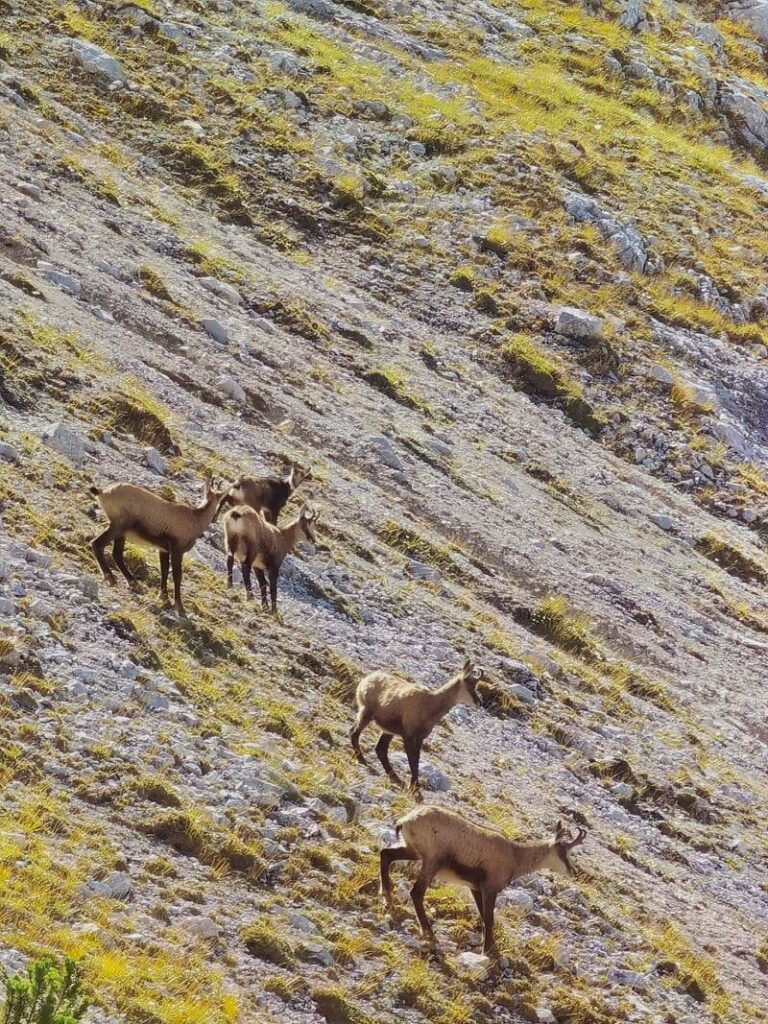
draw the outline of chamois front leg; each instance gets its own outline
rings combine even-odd
[[[423,739],[419,736],[414,736],[404,740],[405,749],[409,764],[411,777],[409,788],[418,802],[424,801],[420,788],[419,781],[419,766],[421,750]]]
[[[277,585],[279,568],[272,566],[270,566],[268,570],[271,607],[272,614],[277,616]]]
[[[390,867],[393,862],[399,860],[413,861],[419,859],[419,855],[411,850],[406,846],[383,848],[380,853],[380,894],[388,911],[394,912],[394,908],[390,875]]]
[[[383,732],[380,737],[376,745],[375,750],[377,756],[389,778],[397,784],[402,785],[401,780],[393,768],[389,759],[388,753],[389,747],[393,738],[392,734]]]
[[[168,551],[160,550],[159,555],[161,579],[160,583],[159,596],[164,606],[167,607],[170,605],[170,601],[167,588],[170,563],[170,556]]]
[[[228,553],[227,560],[227,584],[229,590],[233,587],[233,579],[234,555]]]
[[[360,736],[371,720],[371,715],[361,708],[357,716],[355,723],[350,733],[350,740],[357,759],[364,766],[369,767],[360,747],[359,742]]]

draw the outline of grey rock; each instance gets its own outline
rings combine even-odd
[[[663,267],[663,263],[659,257],[651,256],[648,245],[632,222],[628,220],[619,218],[603,210],[595,200],[580,193],[567,193],[563,200],[566,211],[577,222],[590,222],[595,224],[600,232],[614,248],[623,267],[627,270],[650,274],[660,271]]]
[[[723,5],[731,17],[741,20],[749,24],[756,34],[764,43],[768,43],[768,2],[764,0],[725,0]]]
[[[431,581],[438,581],[442,578],[439,571],[431,566],[425,564],[414,560],[409,560],[406,564],[405,570],[407,575],[415,579],[421,579]]]
[[[619,24],[634,31],[639,31],[647,28],[648,24],[646,16],[645,5],[643,0],[622,0],[622,10],[619,19]]]
[[[73,275],[63,271],[58,270],[52,265],[43,261],[39,261],[37,265],[37,269],[43,279],[54,285],[66,293],[74,297],[79,296],[81,289],[80,281]]]
[[[648,988],[648,979],[642,974],[638,972],[630,970],[616,969],[611,972],[610,979],[615,984],[629,987],[642,992]]]
[[[367,439],[366,448],[375,455],[380,462],[389,467],[399,472],[403,472],[404,465],[394,448],[390,440],[384,436],[374,436]]]
[[[165,460],[159,451],[153,447],[149,447],[144,453],[142,461],[149,469],[161,476],[165,476],[166,467]]]
[[[674,375],[666,368],[659,364],[654,364],[650,370],[651,375],[653,378],[661,383],[668,384],[672,384],[675,379]]]
[[[45,429],[41,436],[42,442],[47,446],[57,451],[77,465],[86,459],[86,451],[82,440],[73,430],[62,423],[58,422]]]
[[[673,527],[673,521],[671,517],[665,514],[651,514],[649,517],[651,521],[661,529],[665,531],[670,531]]]
[[[490,958],[484,955],[467,951],[458,955],[456,959],[456,963],[459,970],[470,975],[473,979],[478,980],[484,979],[488,974],[491,963]]]
[[[15,610],[15,606],[13,601],[4,597],[0,597],[0,614],[7,615],[13,614]]]
[[[188,915],[181,918],[178,923],[181,928],[197,938],[204,940],[215,940],[220,935],[220,927],[211,918],[204,916]]]
[[[78,39],[71,39],[67,41],[76,60],[88,72],[97,75],[109,83],[116,84],[123,84],[127,83],[127,77],[119,61],[113,56],[93,43]]]
[[[576,307],[562,307],[558,313],[555,328],[558,334],[582,340],[601,340],[604,333],[604,320]]]
[[[225,395],[231,398],[237,402],[243,404],[247,402],[247,394],[240,384],[230,377],[221,377],[216,382],[217,388]]]
[[[336,12],[334,5],[328,0],[288,0],[288,6],[299,13],[311,16],[321,21],[330,21],[334,20]]]
[[[226,327],[214,318],[206,318],[201,321],[201,325],[209,336],[215,341],[220,344],[227,344],[229,340],[229,333]]]
[[[202,277],[198,279],[199,284],[205,289],[233,306],[238,306],[241,302],[241,297],[239,292],[233,286],[213,277]]]
[[[12,445],[2,442],[0,445],[0,459],[6,463],[17,464],[21,463],[21,457],[19,453]]]
[[[755,88],[742,80],[738,80],[723,87],[720,93],[720,107],[741,142],[751,148],[762,150],[768,146],[768,115],[763,105],[768,98],[760,89],[755,96]]]

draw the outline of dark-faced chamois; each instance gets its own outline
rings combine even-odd
[[[95,494],[109,521],[109,527],[93,540],[91,545],[106,582],[116,586],[116,580],[106,561],[105,548],[112,541],[114,562],[131,587],[135,587],[135,578],[124,562],[124,548],[126,540],[139,545],[158,549],[161,573],[160,596],[166,606],[170,603],[167,590],[169,566],[172,572],[174,587],[174,608],[182,615],[186,614],[181,600],[182,556],[190,550],[216,517],[222,500],[228,489],[215,489],[210,476],[205,476],[205,499],[196,507],[167,500],[140,486],[127,483],[116,483],[103,488],[91,487],[91,493]]]
[[[296,489],[303,483],[311,478],[311,470],[293,464],[283,477],[272,476],[262,477],[242,476],[232,485],[223,504],[233,506],[246,505],[262,513],[267,521],[276,524],[280,513]]]
[[[247,598],[252,599],[251,568],[255,571],[260,587],[263,607],[267,608],[267,574],[269,578],[271,609],[273,613],[277,613],[277,582],[280,568],[286,555],[304,538],[316,543],[314,530],[318,520],[318,512],[304,507],[297,518],[283,527],[279,527],[267,521],[263,514],[246,505],[240,505],[227,512],[224,518],[224,525],[227,560],[228,586],[233,587],[232,575],[235,559],[240,563]]]
[[[420,861],[419,873],[411,894],[423,937],[434,942],[434,932],[424,910],[424,894],[434,878],[467,887],[471,891],[483,924],[483,953],[490,953],[494,946],[493,934],[495,905],[498,894],[515,879],[539,870],[548,870],[567,877],[573,874],[568,852],[585,841],[586,830],[580,829],[575,837],[569,837],[561,822],[557,823],[553,841],[526,843],[512,842],[490,827],[478,825],[443,807],[433,805],[416,808],[398,822],[396,830],[400,845],[383,849],[380,854],[380,892],[388,909],[393,911],[390,866],[395,860]]]
[[[367,764],[359,746],[360,734],[373,721],[382,732],[375,751],[386,773],[396,782],[400,782],[389,761],[388,750],[393,736],[400,736],[403,740],[411,775],[411,789],[420,798],[418,774],[422,744],[434,728],[453,706],[460,703],[475,708],[479,703],[476,691],[477,684],[483,675],[483,670],[467,659],[461,671],[441,687],[434,690],[409,682],[397,676],[381,671],[370,673],[360,682],[356,694],[358,714],[350,736],[354,752],[361,763]]]

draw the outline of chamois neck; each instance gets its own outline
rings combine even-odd
[[[550,856],[552,848],[551,843],[518,843],[507,840],[509,857],[510,880],[535,872],[543,866]]]
[[[221,495],[212,494],[199,505],[194,510],[203,529],[207,528],[215,518],[219,510],[222,499]]]
[[[432,693],[435,713],[438,719],[446,714],[458,702],[462,684],[462,676],[458,675],[433,692]]]
[[[301,515],[297,519],[290,523],[280,529],[281,537],[281,543],[285,553],[290,552],[295,545],[304,537],[304,531],[301,525]]]

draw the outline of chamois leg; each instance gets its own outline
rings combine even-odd
[[[126,565],[124,559],[125,537],[118,537],[114,540],[112,553],[115,563],[125,578],[132,589],[136,589],[136,581],[133,574]]]
[[[271,566],[268,570],[269,578],[269,584],[271,604],[272,614],[277,615],[277,591],[278,569]]]
[[[423,799],[419,784],[419,765],[422,743],[423,741],[418,737],[412,737],[404,740],[405,749],[409,764],[411,777],[409,788],[420,803]]]
[[[186,617],[186,613],[181,598],[182,564],[183,553],[172,547],[170,554],[171,567],[174,587],[174,609],[181,615]]]
[[[390,867],[393,862],[399,860],[413,861],[419,859],[419,855],[412,851],[406,846],[383,848],[380,853],[380,893],[388,909],[394,909],[392,903],[392,892],[390,876]]]
[[[233,586],[233,579],[234,555],[228,553],[227,560],[227,585],[230,590]]]
[[[254,571],[255,571],[260,588],[262,604],[263,609],[268,609],[267,584],[267,580],[263,570],[257,567]]]
[[[482,922],[483,918],[483,904],[482,893],[478,890],[470,890],[475,903]]]
[[[243,581],[246,591],[247,599],[252,600],[253,596],[251,577],[251,566],[247,559],[244,559],[241,564],[241,570]]]
[[[110,525],[105,531],[98,536],[91,542],[91,546],[105,580],[111,586],[116,586],[116,580],[112,571],[107,564],[105,556],[105,547],[118,536],[119,532],[115,525]]]
[[[350,733],[350,740],[357,759],[362,764],[369,767],[362,753],[359,743],[360,736],[363,731],[371,721],[371,717],[365,710],[361,708],[358,713],[355,723]]]
[[[167,551],[159,550],[160,572],[161,576],[159,594],[162,603],[166,606],[170,605],[167,587],[170,564],[170,556]]]
[[[401,784],[399,777],[392,767],[388,754],[388,749],[393,738],[392,734],[386,732],[381,734],[375,748],[375,752],[387,775],[396,783]]]
[[[494,915],[497,893],[484,889],[482,893],[483,909],[482,913],[483,917],[483,952],[487,955],[491,953],[495,949],[494,934]]]
[[[410,893],[421,929],[422,936],[431,942],[435,942],[434,932],[425,912],[424,905],[424,896],[435,873],[433,867],[422,864],[421,871]]]

